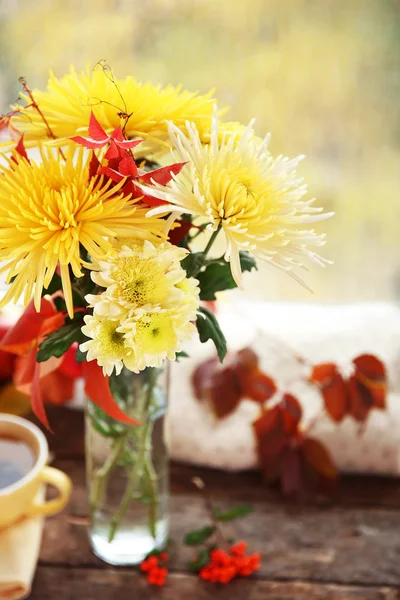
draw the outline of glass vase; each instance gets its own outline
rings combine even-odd
[[[137,375],[125,369],[118,375],[110,376],[110,390],[117,403],[126,414],[139,421],[140,425],[128,425],[110,418],[96,405],[88,399],[86,414],[86,466],[90,513],[90,541],[94,554],[112,565],[131,565],[140,563],[149,552],[166,544],[168,533],[168,456],[164,435],[164,424],[167,405],[167,369],[148,368]]]

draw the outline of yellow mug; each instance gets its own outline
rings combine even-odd
[[[47,466],[49,452],[46,438],[40,429],[35,425],[23,418],[6,414],[0,412],[0,436],[11,437],[25,442],[33,450],[36,460],[31,470],[15,483],[4,488],[0,489],[0,528],[5,527],[25,517],[42,516],[52,515],[62,510],[70,498],[72,487],[70,478],[60,470]],[[59,495],[54,499],[47,501],[41,501],[37,499],[38,492],[42,484],[49,484],[58,489]]]

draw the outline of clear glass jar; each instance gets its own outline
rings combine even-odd
[[[118,375],[110,376],[110,388],[114,398],[125,413],[139,421],[140,425],[127,425],[110,418],[88,398],[86,416],[86,466],[90,513],[90,541],[94,554],[112,565],[131,565],[140,563],[146,555],[154,549],[164,547],[168,537],[168,497],[169,491],[168,454],[165,442],[164,429],[167,404],[167,369],[148,368],[137,375],[125,369]]]

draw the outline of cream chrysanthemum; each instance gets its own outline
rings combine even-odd
[[[109,262],[103,261],[98,272],[92,271],[92,279],[97,285],[107,289],[100,295],[89,295],[85,298],[94,309],[95,314],[111,315],[116,316],[145,307],[150,310],[155,306],[169,308],[177,304],[186,296],[195,298],[194,294],[188,294],[179,288],[186,275],[180,264],[187,254],[186,250],[167,243],[162,243],[157,246],[146,240],[142,242],[138,240],[120,240],[119,248]]]
[[[132,77],[111,80],[111,72],[98,65],[93,69],[78,74],[72,66],[69,74],[59,78],[50,72],[47,91],[33,90],[33,96],[47,120],[55,139],[50,136],[48,128],[25,94],[21,94],[21,98],[27,102],[27,108],[14,106],[14,109],[20,108],[20,113],[12,118],[11,125],[24,132],[27,146],[31,146],[33,141],[43,140],[52,145],[58,145],[74,135],[86,135],[91,111],[105,130],[109,133],[116,127],[125,123],[125,119],[120,117],[122,112],[128,115],[125,131],[128,138],[139,138],[147,140],[146,148],[160,150],[160,143],[168,152],[168,134],[166,120],[174,122],[180,128],[188,119],[196,123],[204,141],[209,139],[211,119],[214,101],[210,94],[200,95],[169,85],[163,88],[159,85],[138,82]],[[229,129],[240,129],[241,125],[237,123],[226,123]],[[145,146],[141,145],[140,152],[144,151]]]
[[[176,216],[184,213],[207,218],[213,231],[223,228],[226,239],[226,259],[230,261],[233,277],[240,288],[242,277],[239,250],[246,250],[291,274],[302,283],[298,276],[291,271],[295,267],[304,267],[302,259],[310,259],[322,265],[329,262],[319,256],[310,248],[324,245],[324,235],[319,235],[312,229],[303,229],[304,225],[327,218],[331,214],[321,214],[322,209],[313,207],[313,200],[302,200],[307,188],[295,172],[301,157],[290,160],[281,156],[274,158],[268,151],[269,135],[263,140],[255,136],[251,122],[243,135],[223,135],[221,142],[218,127],[218,117],[215,109],[213,118],[210,144],[204,146],[195,124],[186,122],[186,133],[169,122],[169,134],[180,161],[188,161],[188,165],[165,186],[155,183],[153,187],[141,186],[143,190],[168,203],[151,210],[148,215],[163,215],[171,212]]]
[[[165,242],[154,245],[148,241],[121,239],[106,260],[99,263],[99,271],[91,274],[96,284],[105,289],[99,295],[89,295],[85,298],[94,311],[94,316],[85,317],[86,326],[82,328],[83,333],[92,339],[80,346],[83,351],[88,350],[87,360],[97,359],[106,374],[110,374],[115,366],[117,372],[124,365],[130,370],[137,372],[147,367],[158,367],[164,359],[174,360],[177,352],[181,350],[182,342],[190,337],[196,329],[193,323],[199,304],[199,292],[198,281],[192,278],[186,278],[186,274],[181,265],[181,260],[187,255],[187,251]],[[107,344],[110,345],[110,360],[107,359]]]
[[[82,332],[91,339],[81,344],[80,348],[83,352],[87,352],[87,360],[90,361],[96,359],[98,363],[103,369],[104,375],[111,375],[115,369],[117,375],[120,373],[125,363],[129,362],[133,357],[133,348],[131,343],[127,340],[125,335],[121,328],[120,321],[93,315],[86,315],[84,318],[85,324],[82,328]],[[134,327],[132,324],[132,331]]]
[[[156,240],[163,227],[163,221],[155,218],[146,219],[146,209],[135,206],[137,201],[123,195],[120,191],[123,182],[111,187],[111,181],[105,182],[102,177],[89,179],[89,166],[90,158],[84,150],[68,151],[65,161],[51,151],[41,148],[41,163],[30,162],[18,155],[6,159],[6,164],[0,167],[0,260],[6,262],[0,271],[8,271],[7,282],[13,281],[0,303],[1,308],[11,301],[17,301],[23,292],[25,304],[29,302],[34,289],[35,308],[39,310],[42,290],[48,287],[59,264],[62,284],[69,315],[73,317],[73,308],[70,269],[76,277],[82,276],[82,266],[93,267],[82,259],[80,249],[84,248],[94,260],[100,260],[109,253],[113,237],[131,235]]]

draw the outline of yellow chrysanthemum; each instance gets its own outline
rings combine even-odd
[[[324,236],[316,234],[313,229],[303,229],[304,224],[327,218],[331,214],[319,214],[323,209],[312,207],[313,200],[302,200],[307,188],[296,175],[296,169],[301,157],[290,160],[281,156],[275,158],[268,152],[269,135],[263,140],[255,136],[251,122],[243,135],[223,135],[220,141],[217,111],[213,117],[210,145],[202,145],[200,132],[193,123],[186,123],[186,133],[170,122],[169,129],[171,139],[179,159],[190,163],[166,185],[155,184],[153,188],[141,185],[142,190],[148,190],[154,196],[169,203],[151,210],[148,215],[160,215],[172,212],[175,216],[184,213],[207,218],[213,231],[223,229],[226,239],[226,259],[230,260],[233,277],[241,288],[241,271],[239,251],[246,250],[288,272],[301,281],[292,271],[293,267],[303,267],[302,258],[309,258],[320,264],[328,262],[313,252],[309,247],[324,245]]]
[[[104,258],[110,250],[112,239],[118,236],[134,235],[138,237],[154,239],[163,226],[163,221],[155,219],[146,220],[146,210],[135,206],[134,201],[120,193],[121,184],[113,187],[99,178],[89,180],[89,158],[82,149],[68,153],[65,161],[51,151],[41,150],[41,163],[30,162],[16,155],[16,162],[9,158],[5,166],[0,166],[0,260],[8,263],[0,270],[8,271],[7,282],[13,281],[0,303],[0,308],[12,301],[17,301],[23,292],[26,305],[34,292],[35,309],[39,310],[42,290],[49,286],[58,264],[69,315],[74,315],[70,277],[70,268],[76,277],[82,276],[81,266],[93,267],[81,258],[80,245],[84,248],[95,261]]]
[[[197,329],[191,321],[195,319],[195,311],[187,310],[188,304],[172,309],[166,309],[156,310],[146,313],[139,317],[129,319],[121,324],[121,329],[124,333],[127,343],[131,342],[134,349],[132,357],[125,361],[125,365],[131,370],[136,372],[148,367],[160,367],[164,359],[175,360],[177,352],[181,350],[182,342],[189,339]]]
[[[117,375],[120,373],[124,365],[124,361],[129,362],[133,356],[133,351],[132,344],[127,341],[125,336],[120,327],[120,322],[109,318],[90,315],[85,315],[84,320],[86,324],[82,327],[82,331],[87,337],[92,338],[80,345],[81,350],[87,352],[87,360],[90,361],[96,359],[98,363],[103,369],[104,375],[111,375],[115,369]]]
[[[138,82],[132,77],[111,80],[109,71],[105,72],[100,65],[83,73],[78,73],[71,66],[70,73],[60,78],[51,73],[46,91],[33,90],[33,96],[40,108],[57,140],[53,142],[49,136],[48,128],[36,110],[32,107],[22,108],[20,114],[12,118],[12,125],[24,132],[27,145],[31,145],[29,141],[47,140],[52,144],[64,143],[66,139],[78,134],[86,136],[91,109],[104,129],[109,133],[116,127],[125,123],[125,119],[120,117],[122,112],[129,115],[125,131],[128,138],[143,138],[148,140],[147,149],[160,150],[159,143],[163,144],[167,151],[168,134],[166,120],[174,122],[178,127],[182,127],[187,119],[195,122],[205,141],[209,139],[210,126],[214,100],[211,96],[211,92],[205,95],[200,95],[169,85],[163,89],[160,85]],[[240,127],[240,124],[231,123],[226,126],[232,128]],[[21,98],[30,104],[29,98],[21,93]],[[146,147],[141,144],[139,152],[144,152]]]

